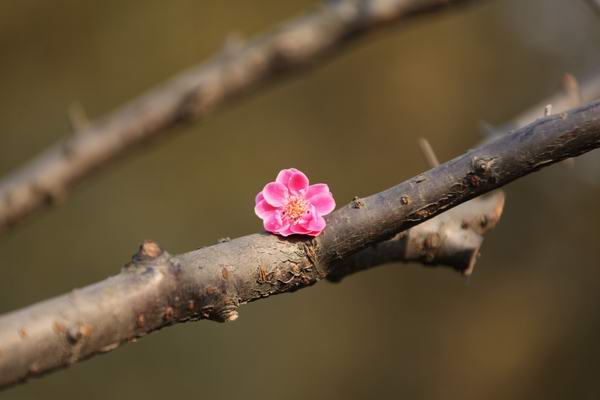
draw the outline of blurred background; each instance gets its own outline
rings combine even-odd
[[[420,19],[367,37],[324,66],[236,102],[196,124],[179,128],[162,139],[127,155],[78,186],[63,205],[32,217],[0,239],[0,314],[117,274],[143,239],[154,239],[175,254],[262,229],[252,210],[255,193],[282,168],[294,166],[306,172],[313,181],[328,182],[339,204],[385,189],[427,169],[416,145],[418,136],[428,137],[442,161],[455,157],[481,140],[480,121],[499,125],[559,90],[564,72],[583,78],[600,72],[600,17],[582,0],[495,0]],[[132,398],[159,399],[182,396],[216,399],[302,399],[421,398],[425,399],[592,398],[600,397],[600,312],[598,247],[600,239],[600,153],[579,158],[574,169],[554,166],[508,185],[506,210],[500,225],[487,236],[475,274],[467,281],[451,271],[410,265],[390,265],[351,276],[338,285],[324,282],[311,288],[242,307],[239,321],[227,325],[204,321],[170,327],[110,353],[1,393],[1,399]],[[103,115],[144,90],[218,51],[232,32],[248,37],[302,12],[315,3],[308,0],[282,1],[103,0],[22,0],[0,2],[0,174],[6,174],[70,131],[66,113],[69,104],[80,101],[91,118]]]

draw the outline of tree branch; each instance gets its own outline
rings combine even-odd
[[[205,116],[224,103],[248,91],[271,83],[277,78],[314,66],[334,55],[348,43],[391,23],[398,23],[414,16],[473,0],[339,0],[326,2],[310,13],[277,27],[273,30],[246,43],[230,44],[211,60],[175,77],[163,85],[150,90],[145,94],[97,121],[88,122],[79,109],[71,109],[70,117],[77,134],[57,143],[0,182],[0,232],[42,207],[63,199],[72,186],[116,157],[150,138],[164,133],[173,126]]]
[[[586,1],[589,5],[595,12],[600,13],[600,0],[586,0]]]
[[[504,203],[504,195],[500,190],[489,196],[478,197],[395,236],[391,239],[374,245],[336,262],[327,278],[331,281],[338,282],[346,276],[363,270],[393,262],[416,262],[431,266],[447,266],[465,275],[470,275],[473,269],[483,241],[483,234],[494,227],[501,217]],[[80,323],[76,321],[89,321],[88,315],[79,314],[73,317],[63,314],[65,296],[59,301],[51,301],[35,305],[37,310],[30,313],[30,320],[36,321],[33,325],[17,317],[17,324],[9,327],[9,319],[4,316],[0,317],[0,335],[14,330],[18,324],[19,339],[27,339],[26,349],[13,353],[13,358],[3,358],[3,346],[0,346],[0,388],[24,381],[31,376],[36,376],[84,359],[76,342],[90,338],[94,332],[94,325],[87,322]],[[27,361],[39,357],[40,349],[46,348],[47,328],[38,339],[30,340],[32,332],[47,327],[51,322],[53,334],[60,336],[70,344],[70,349],[54,353],[58,364],[45,370],[37,360],[28,365]],[[137,254],[133,257],[132,262],[138,265],[163,253],[156,243],[149,241],[142,244]],[[261,267],[257,271],[257,283],[264,283],[273,279],[273,272]],[[82,291],[74,291],[70,298],[75,296],[89,299],[88,306],[107,303],[95,303],[99,300],[93,295],[82,295]],[[210,307],[202,307],[199,315],[192,316],[189,320],[209,317]],[[146,324],[146,315],[141,313],[137,317],[136,324],[143,332]],[[115,344],[101,347],[98,353],[116,348]],[[22,360],[22,365],[15,370],[14,358]],[[39,316],[50,311],[48,320],[40,320]],[[105,282],[106,286],[116,291],[116,284]],[[193,300],[187,303],[188,307],[198,309]],[[178,298],[178,293],[167,294],[167,297]],[[170,309],[164,308],[165,316],[169,317]],[[14,376],[7,376],[5,371],[14,371]],[[133,289],[132,285],[124,284],[129,292]],[[78,300],[78,309],[84,308],[83,303]],[[60,310],[61,318],[56,318],[57,310]],[[151,292],[156,289],[152,287],[146,287]],[[91,347],[95,346],[91,343],[87,343]],[[88,291],[89,287],[82,290]],[[137,335],[142,336],[145,332]]]
[[[338,282],[348,275],[392,262],[416,262],[429,266],[447,266],[466,276],[472,273],[483,242],[483,234],[495,227],[502,215],[505,197],[502,191],[497,191],[488,196],[483,196],[473,199],[416,226],[398,234],[389,240],[377,243],[364,249],[359,252],[334,263],[326,279],[334,282]]]
[[[387,190],[369,197],[356,200],[329,215],[327,228],[316,239],[296,238],[286,239],[266,234],[255,234],[176,256],[169,255],[152,242],[144,243],[129,265],[118,275],[96,284],[0,317],[0,386],[6,386],[115,348],[123,343],[174,323],[204,318],[219,321],[231,321],[237,318],[240,305],[276,294],[294,291],[311,285],[328,276],[338,280],[344,274],[336,269],[341,260],[427,220],[473,198],[561,160],[579,155],[600,146],[600,101],[562,114],[545,117]],[[344,273],[350,273],[357,268],[348,268]]]

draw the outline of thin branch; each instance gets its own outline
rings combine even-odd
[[[423,138],[419,138],[418,142],[422,153],[430,168],[438,167],[439,161],[431,145],[427,139]]]
[[[585,0],[588,4],[595,12],[600,13],[600,0]]]
[[[483,240],[483,234],[497,224],[502,214],[505,201],[504,193],[499,189],[492,195],[479,197],[462,204],[440,215],[397,235],[398,238],[406,237],[406,242],[405,254],[410,261],[415,258],[424,265],[441,265],[450,266],[468,277],[473,271]],[[335,280],[338,275],[346,275],[346,269],[352,264],[356,271],[369,268],[383,262],[379,260],[385,259],[392,246],[387,242],[382,242],[362,251],[353,257],[357,260],[344,259],[336,268],[334,276],[329,276],[329,280]],[[429,141],[422,136],[417,140],[422,154],[430,169],[440,166],[439,160]]]
[[[89,125],[89,120],[82,105],[79,103],[74,103],[69,106],[68,111],[68,116],[69,120],[72,130],[76,133],[84,131]]]
[[[580,106],[583,102],[582,94],[579,85],[579,83],[575,76],[569,73],[566,73],[563,78],[563,85],[565,93],[568,98],[568,102],[569,106],[568,108],[572,108]]]
[[[328,216],[326,229],[315,239],[295,238],[283,239],[274,235],[255,234],[176,256],[169,255],[152,242],[145,243],[129,265],[118,275],[96,284],[0,317],[0,386],[7,386],[54,369],[64,367],[102,352],[111,350],[123,343],[174,323],[203,318],[219,321],[232,321],[238,317],[238,306],[280,293],[290,292],[309,286],[329,276],[339,278],[341,274],[336,268],[340,261],[484,193],[491,191],[516,179],[567,158],[577,156],[600,146],[600,101],[562,114],[542,118],[523,128],[481,146],[405,182],[372,196],[355,200]]]
[[[594,75],[580,83],[576,79],[572,74],[565,74],[563,81],[562,90],[525,111],[521,113],[510,122],[508,128],[519,128],[526,125],[539,118],[541,112],[547,104],[552,104],[552,112],[558,114],[570,109],[596,100],[600,98],[600,74]]]
[[[512,129],[524,126],[539,118],[542,107],[544,116],[546,116],[550,113],[561,113],[568,110],[596,100],[600,98],[600,73],[587,78],[581,85],[575,76],[567,72],[563,77],[561,90],[553,95],[516,116],[509,123],[496,127],[491,125],[486,122],[482,122],[482,130],[486,137],[490,139],[499,136],[504,135]],[[571,158],[564,161],[560,164],[568,168],[573,168],[575,164],[575,160]]]
[[[346,44],[391,23],[399,23],[420,14],[444,8],[449,5],[463,4],[473,0],[340,0],[326,2],[310,13],[280,26],[244,44],[239,40],[229,40],[223,51],[211,60],[173,78],[163,85],[150,90],[138,98],[80,130],[80,122],[73,123],[79,133],[57,143],[0,182],[0,231],[15,224],[33,212],[64,197],[76,183],[125,152],[152,137],[165,133],[175,125],[206,116],[216,108],[248,91],[274,82],[276,78],[318,65],[344,48]]]
[[[492,194],[475,198],[397,235],[392,239],[375,244],[355,254],[340,260],[333,265],[327,279],[334,282],[338,282],[348,275],[392,262],[416,262],[429,266],[443,266],[450,267],[468,277],[472,273],[483,242],[483,234],[496,226],[502,214],[505,198],[502,191],[497,191]]]

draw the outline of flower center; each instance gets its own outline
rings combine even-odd
[[[289,219],[295,222],[296,221],[305,214],[308,210],[309,203],[305,199],[295,196],[289,198],[287,203],[284,207],[283,211],[283,215]]]

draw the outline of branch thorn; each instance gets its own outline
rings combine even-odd
[[[431,145],[428,140],[421,136],[418,141],[422,154],[424,157],[430,168],[434,168],[440,165],[437,157]]]
[[[75,103],[70,104],[67,111],[70,124],[73,132],[77,133],[82,131],[86,129],[90,124],[89,120],[82,105],[77,102],[73,102]]]

